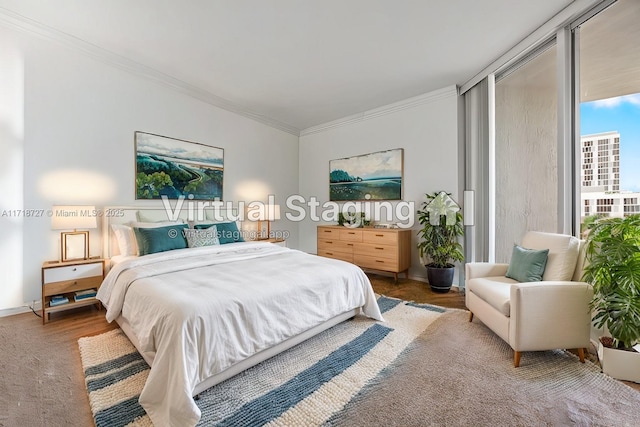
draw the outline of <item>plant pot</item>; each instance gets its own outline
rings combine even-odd
[[[598,342],[598,356],[604,373],[616,379],[630,381],[640,383],[640,353],[605,347],[602,343]]]
[[[449,267],[440,268],[438,267],[433,267],[429,265],[426,265],[428,281],[433,292],[444,293],[448,292],[451,288],[455,271],[455,267],[452,265]]]

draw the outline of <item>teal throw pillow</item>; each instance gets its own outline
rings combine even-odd
[[[507,270],[506,276],[520,282],[532,282],[541,281],[546,265],[548,257],[549,249],[541,250],[536,250],[523,248],[517,245],[514,245],[512,257]]]
[[[184,235],[184,230],[188,228],[188,224],[181,224],[163,227],[149,228],[141,228],[133,227],[136,237],[140,256],[150,254],[178,249],[187,248],[187,241]]]
[[[217,227],[217,232],[220,245],[221,244],[231,243],[236,242],[244,242],[242,235],[238,229],[237,225],[235,221],[231,222],[228,222],[204,224],[198,224],[194,225],[194,229],[206,229],[214,225]]]

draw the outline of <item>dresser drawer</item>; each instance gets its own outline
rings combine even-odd
[[[102,279],[103,273],[103,262],[97,262],[95,263],[85,264],[69,266],[48,268],[44,270],[43,274],[44,284],[49,283],[67,281],[98,276]]]
[[[362,241],[366,243],[370,243],[384,245],[398,245],[398,233],[396,232],[370,231],[366,231],[368,232],[363,233],[363,237]]]
[[[339,229],[324,227],[318,227],[317,230],[317,235],[318,239],[328,239],[339,240],[340,236],[340,231]]]
[[[399,272],[399,265],[397,260],[393,260],[379,257],[370,256],[358,254],[354,254],[354,263],[359,266],[363,268],[369,268],[377,270],[387,271],[394,272]]]
[[[398,247],[395,245],[384,245],[380,244],[360,243],[354,243],[354,253],[369,256],[393,260],[397,260],[398,256]]]
[[[363,234],[362,230],[350,229],[346,229],[344,230],[340,230],[340,240],[344,241],[355,242],[362,242],[362,236]]]
[[[317,255],[330,258],[337,259],[353,263],[354,259],[353,260],[354,257],[352,253],[346,253],[337,251],[327,250],[318,250],[318,254]]]
[[[340,240],[322,239],[318,239],[317,246],[319,250],[339,251],[340,252],[353,253],[355,243],[351,242],[347,242]]]

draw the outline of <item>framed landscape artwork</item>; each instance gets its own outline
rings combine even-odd
[[[330,161],[330,201],[385,200],[402,200],[403,162],[403,149],[394,149]]]
[[[203,200],[222,199],[224,163],[224,149],[197,143],[136,131],[135,136],[136,168],[136,199],[159,199],[165,196],[171,199],[177,199],[181,196],[187,197],[193,195],[192,199]]]

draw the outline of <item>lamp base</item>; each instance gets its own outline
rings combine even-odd
[[[61,232],[61,262],[64,262],[72,260],[78,260],[89,259],[89,231],[74,231],[72,232]]]

